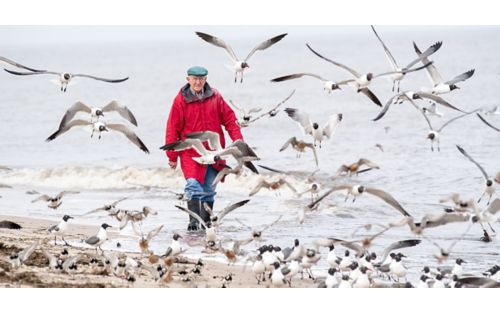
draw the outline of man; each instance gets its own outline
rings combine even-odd
[[[166,127],[166,144],[185,139],[185,134],[202,131],[212,131],[219,134],[221,146],[225,148],[225,140],[222,128],[222,124],[233,141],[243,138],[234,113],[219,93],[206,82],[208,73],[206,68],[199,66],[195,66],[187,69],[187,84],[183,86],[175,98],[170,112]],[[204,203],[213,208],[215,192],[215,188],[212,184],[217,174],[224,167],[225,162],[221,160],[214,164],[207,166],[196,162],[191,158],[199,156],[193,148],[182,151],[166,151],[170,168],[175,169],[179,158],[186,182],[185,191],[188,201],[188,209],[197,214],[205,221],[209,221],[210,216],[204,207]],[[200,227],[198,221],[190,216],[190,221],[188,227],[188,231],[196,231]]]

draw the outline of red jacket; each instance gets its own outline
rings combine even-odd
[[[185,139],[184,134],[201,131],[205,131],[210,130],[218,133],[220,137],[221,146],[225,148],[225,140],[222,128],[222,124],[233,141],[243,138],[239,127],[236,121],[236,117],[234,112],[228,105],[217,91],[213,89],[206,83],[204,87],[204,96],[200,99],[193,95],[188,84],[183,87],[176,96],[172,105],[166,127],[165,144],[171,143],[178,140]],[[193,148],[179,152],[173,151],[165,151],[170,162],[177,162],[177,158],[180,157],[180,164],[185,178],[194,178],[203,185],[206,171],[206,166],[198,163],[191,158],[200,156]],[[225,165],[224,160],[212,165],[217,170],[221,170]],[[208,147],[207,142],[204,146]]]

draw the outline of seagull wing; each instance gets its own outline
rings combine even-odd
[[[170,143],[160,147],[160,149],[165,150],[181,151],[193,148],[194,149],[201,155],[207,154],[208,152],[199,139],[184,139],[186,140],[181,140]]]
[[[489,206],[486,210],[486,211],[492,215],[496,215],[500,210],[500,198],[496,198]]]
[[[358,162],[359,166],[364,165],[365,165],[371,168],[378,168],[376,169],[381,168],[378,165],[371,161],[367,159],[363,158],[361,158]]]
[[[306,43],[306,45],[314,54],[328,62],[329,62],[337,66],[342,68],[347,71],[353,75],[357,78],[361,76],[358,72],[351,68],[347,66],[329,59],[323,56],[314,50]]]
[[[217,37],[201,32],[195,32],[199,37],[205,41],[218,47],[224,48],[233,62],[237,62],[239,60],[238,59],[231,47],[227,44],[221,39]]]
[[[139,137],[132,131],[129,128],[122,124],[106,124],[106,127],[112,130],[117,131],[121,133],[127,137],[132,143],[138,147],[143,151],[146,153],[150,153],[148,149]]]
[[[350,189],[353,187],[350,185],[339,185],[330,189],[321,196],[319,197],[314,201],[310,204],[309,203],[308,208],[312,208],[321,201],[332,193],[332,192],[344,189]]]
[[[365,95],[373,102],[377,105],[381,107],[382,105],[380,101],[377,97],[370,89],[366,88],[363,88],[359,91]]]
[[[85,241],[86,243],[90,245],[94,245],[98,243],[99,242],[99,238],[96,236],[92,236],[88,238]]]
[[[422,61],[423,58],[426,58],[434,53],[438,50],[439,50],[442,45],[442,42],[437,42],[431,46],[418,56],[418,58],[417,58],[408,64],[405,68],[405,69],[409,69],[410,68],[417,63],[421,61]],[[426,64],[430,64],[433,62],[429,62]]]
[[[318,166],[319,165],[318,160],[318,158],[316,150],[313,144],[309,143],[306,143],[306,147],[308,147],[312,149],[314,155],[316,166]]]
[[[380,264],[383,264],[389,255],[391,251],[409,247],[412,247],[417,245],[421,243],[421,239],[411,239],[407,240],[404,240],[395,242],[388,246],[383,252]]]
[[[77,255],[67,259],[63,264],[62,267],[64,271],[67,271],[73,266],[80,260],[81,256],[80,254]]]
[[[393,198],[390,194],[382,190],[373,188],[365,188],[365,191],[373,195],[378,197],[388,204],[395,208],[397,210],[402,214],[405,216],[410,216],[410,214],[401,206],[397,200]]]
[[[475,70],[473,69],[459,75],[452,79],[444,83],[450,85],[463,81],[464,81],[470,78],[474,74]]]
[[[211,131],[204,131],[200,132],[195,132],[183,135],[187,138],[194,139],[199,139],[201,142],[208,141],[211,149],[217,151],[221,151],[223,150],[220,144],[220,141],[219,134],[215,132]]]
[[[286,108],[284,111],[295,121],[299,123],[299,125],[303,130],[305,134],[312,134],[312,123],[308,114],[297,109],[291,108]]]
[[[469,115],[473,113],[475,113],[480,110],[478,109],[471,111],[455,117],[451,119],[441,126],[438,132],[441,132],[446,126],[459,119]]]
[[[294,73],[296,74],[292,74],[279,77],[272,79],[271,82],[279,82],[294,79],[296,79],[304,76],[308,76],[313,77],[320,80],[324,82],[328,81],[328,80],[316,74],[308,73]]]
[[[252,50],[247,56],[244,61],[248,61],[251,56],[257,51],[260,50],[264,50],[268,48],[276,43],[282,39],[288,34],[286,33],[279,35],[271,38],[261,43]]]
[[[129,77],[127,77],[119,79],[112,79],[102,78],[90,75],[84,74],[72,74],[73,77],[84,77],[102,81],[112,83],[119,83],[125,81],[129,79]]]
[[[50,71],[46,71],[28,72],[22,72],[14,71],[6,69],[3,69],[7,72],[11,74],[18,75],[31,75],[46,74],[50,74],[59,76],[62,74],[60,73]]]
[[[475,114],[480,118],[480,120],[488,126],[497,131],[500,132],[500,129],[494,126],[487,121],[478,113]]]
[[[372,24],[371,27],[374,33],[379,41],[382,45],[384,49],[386,56],[391,64],[393,68],[395,70],[399,68],[395,59],[390,51],[380,37],[373,26]]]
[[[42,252],[46,258],[47,258],[49,262],[49,266],[53,268],[55,268],[57,265],[57,258],[51,253],[42,248]]]
[[[205,227],[206,228],[208,228],[206,224],[202,218],[197,214],[183,207],[176,205],[175,207],[186,213],[187,213],[194,218],[199,221],[199,223]]]
[[[82,102],[80,101],[79,101],[74,104],[67,110],[60,123],[59,128],[60,129],[64,128],[71,119],[79,112],[85,112],[90,114],[91,112],[91,108]]]
[[[74,120],[67,124],[62,128],[60,128],[46,139],[47,142],[51,141],[55,139],[59,136],[63,134],[72,128],[76,126],[86,126],[94,124],[88,121],[81,120],[77,119],[79,120]]]
[[[430,121],[426,114],[419,108],[411,98],[407,97],[408,101],[413,105],[424,118],[426,121],[429,127],[429,129],[433,131],[434,130]]]
[[[452,105],[443,99],[442,97],[428,93],[422,92],[417,92],[418,95],[423,98],[426,98],[444,106],[457,111],[463,112],[465,112],[461,110]]]
[[[37,247],[39,243],[39,240],[35,240],[31,245],[20,252],[19,255],[18,259],[23,263],[26,261],[35,250]]]
[[[486,180],[490,179],[489,178],[488,175],[482,166],[469,155],[461,146],[457,145],[456,144],[457,149],[467,158],[473,163],[476,165],[483,175]]]
[[[283,146],[279,149],[280,152],[284,151],[290,144],[298,142],[297,141],[296,136],[292,137],[285,142]]]
[[[159,234],[162,229],[164,225],[162,225],[152,230],[148,233],[147,238],[146,240],[149,241],[153,238]]]
[[[220,212],[217,215],[217,221],[220,222],[224,216],[236,209],[244,205],[250,201],[250,199],[248,199],[230,205],[225,208]]]
[[[404,91],[400,93],[395,95],[390,98],[383,107],[379,114],[372,120],[375,121],[376,121],[380,119],[386,114],[390,107],[394,102],[394,101],[400,97],[404,97],[407,98],[407,97]]]
[[[31,203],[33,203],[39,201],[49,201],[47,200],[51,199],[51,197],[47,195],[43,194],[45,195],[42,195],[31,201]]]
[[[0,61],[2,61],[16,67],[28,70],[34,72],[44,72],[44,70],[38,70],[28,67],[16,62],[4,57],[0,56]]]
[[[427,72],[430,80],[433,85],[434,86],[435,86],[443,82],[443,80],[441,76],[434,65],[432,63],[430,66],[426,67]],[[415,42],[413,42],[413,44],[415,51],[418,57],[419,56],[423,54],[417,46]],[[430,61],[425,57],[421,59],[424,65],[430,63]]]
[[[136,119],[132,112],[125,106],[121,104],[114,100],[102,108],[103,113],[104,112],[115,111],[117,112],[124,118],[136,126],[138,126]]]
[[[335,133],[335,132],[339,125],[342,120],[343,115],[341,114],[337,114],[330,116],[330,117],[327,123],[323,129],[323,135],[327,137],[329,140]]]

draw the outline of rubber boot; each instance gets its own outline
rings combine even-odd
[[[187,200],[188,210],[198,215],[200,215],[200,209],[201,201],[198,199],[192,199],[188,201]],[[187,229],[189,231],[198,231],[200,227],[199,222],[198,220],[190,215],[189,216],[189,223]]]
[[[200,216],[209,227],[211,223],[210,215],[205,208],[205,203],[209,206],[212,212],[213,212],[213,209],[214,201],[203,201],[201,207],[200,212]]]

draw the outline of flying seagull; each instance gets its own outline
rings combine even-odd
[[[241,84],[243,80],[243,73],[245,68],[249,68],[248,61],[252,55],[256,52],[260,50],[264,50],[268,48],[276,43],[285,37],[287,33],[282,34],[269,39],[261,43],[252,50],[246,57],[243,61],[239,60],[232,48],[221,39],[211,35],[201,32],[195,32],[200,38],[209,43],[218,47],[224,48],[228,54],[230,58],[233,63],[233,69],[235,73],[235,77],[234,81],[237,82],[238,72],[241,76],[240,81]]]
[[[427,57],[431,55],[438,50],[442,46],[442,42],[438,42],[430,47],[416,59],[411,62],[403,68],[399,67],[394,57],[388,48],[382,40],[372,25],[371,27],[375,35],[379,41],[382,45],[387,58],[393,69],[396,73],[392,74],[389,76],[393,83],[392,91],[394,92],[396,84],[397,82],[397,92],[399,92],[400,84],[401,80],[405,77],[406,72],[403,70],[409,69],[422,60],[422,58]]]
[[[102,122],[91,122],[83,120],[78,119],[70,122],[63,127],[59,129],[47,138],[46,141],[49,142],[55,139],[66,132],[72,128],[76,126],[92,126],[92,131],[91,138],[93,137],[94,133],[98,133],[98,138],[101,139],[101,133],[105,131],[108,132],[111,130],[121,133],[127,137],[131,142],[142,150],[146,153],[150,153],[148,149],[139,137],[131,130],[123,124],[106,124]]]
[[[0,63],[4,63],[15,67],[27,70],[34,72],[44,72],[44,70],[38,70],[25,66],[7,58],[0,56]]]
[[[21,72],[4,69],[6,71],[11,74],[23,76],[30,75],[49,74],[58,76],[61,87],[61,91],[66,92],[68,85],[73,78],[80,77],[84,77],[111,83],[119,83],[125,81],[129,79],[129,77],[118,79],[112,79],[102,78],[90,75],[84,74],[75,74],[64,72],[45,71],[31,72]]]

